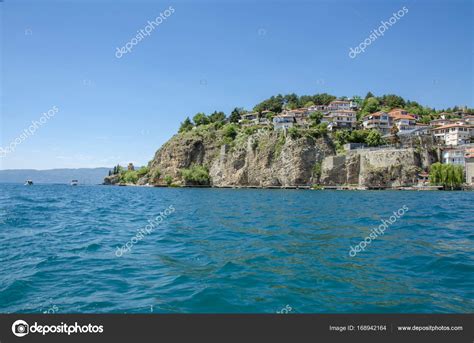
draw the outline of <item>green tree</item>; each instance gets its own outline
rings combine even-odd
[[[186,132],[192,129],[194,126],[189,117],[187,117],[181,124],[179,130],[180,134],[182,132]]]
[[[366,144],[369,146],[379,146],[385,144],[385,142],[381,135],[379,131],[375,130],[371,130],[367,136],[366,139]]]
[[[386,106],[390,108],[390,109],[397,108],[404,108],[406,104],[405,100],[401,97],[393,94],[387,94],[389,95],[384,95],[380,98],[380,103],[382,106]]]
[[[231,113],[230,118],[229,116],[229,121],[232,123],[238,123],[239,119],[240,121],[241,116],[245,111],[244,112],[243,108],[238,108],[236,107]]]
[[[121,182],[135,184],[138,180],[139,178],[136,171],[128,170],[122,173],[120,177]]]
[[[318,180],[320,180],[319,179],[321,175],[322,169],[322,163],[320,162],[316,162],[313,167],[312,172],[314,178]]]
[[[210,183],[210,179],[209,172],[207,168],[201,165],[193,165],[189,168],[185,169],[181,169],[181,175],[187,184],[207,185]]]
[[[292,139],[296,139],[300,137],[300,133],[297,127],[290,127],[288,130],[288,134]]]
[[[254,107],[254,111],[261,113],[262,112],[266,110],[268,110],[276,113],[280,113],[282,110],[285,103],[284,97],[280,94],[276,96],[272,96],[271,98],[265,100],[258,104]]]
[[[366,143],[367,136],[368,136],[370,132],[366,130],[353,130],[350,134],[347,140],[350,143]]]
[[[224,122],[226,118],[225,113],[221,111],[220,112],[214,111],[208,118],[211,123]]]
[[[431,165],[430,169],[429,178],[431,184],[436,185],[443,186],[444,189],[450,189],[452,190],[460,188],[464,181],[464,172],[463,167],[459,165],[447,164],[442,164],[438,162]]]
[[[137,171],[137,175],[139,178],[144,176],[149,173],[149,168],[145,166],[143,167],[142,167]]]
[[[228,124],[224,126],[222,132],[223,132],[223,136],[232,140],[234,140],[238,133],[237,128],[238,127],[234,124]]]
[[[366,95],[364,99],[367,100],[367,99],[375,97],[375,95],[369,91]]]
[[[168,175],[164,177],[164,180],[168,187],[169,186],[172,184],[173,180],[173,178],[169,175]]]
[[[372,113],[377,112],[379,109],[380,104],[376,97],[372,97],[365,100],[363,105],[362,112],[369,114]]]
[[[161,175],[161,174],[160,170],[156,169],[153,171],[151,171],[151,179],[152,183],[158,183],[159,179]]]
[[[317,94],[313,96],[313,102],[317,105],[327,105],[332,101],[336,99],[336,96],[331,95],[326,93],[321,93],[323,94]]]
[[[363,99],[359,96],[355,95],[352,97],[352,101],[358,105],[360,107],[361,107],[363,103]]]
[[[315,126],[321,123],[321,121],[323,117],[323,113],[322,113],[319,111],[314,111],[316,112],[311,112],[309,116],[310,121],[311,125],[311,126]]]
[[[205,113],[197,113],[193,118],[193,120],[196,126],[209,124],[209,119],[206,115]]]

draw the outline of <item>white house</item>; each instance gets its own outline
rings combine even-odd
[[[452,164],[465,166],[465,155],[466,149],[462,148],[458,148],[460,149],[447,149],[443,151],[442,156],[442,162],[446,164]]]
[[[466,183],[470,185],[474,185],[474,148],[471,148],[466,150],[465,159],[465,167],[466,179]]]
[[[285,130],[289,128],[294,126],[296,123],[296,119],[294,116],[288,115],[281,115],[273,117],[273,121],[274,129],[276,130],[285,129]]]
[[[336,110],[338,111],[333,111],[327,116],[323,118],[327,120],[331,123],[333,123],[327,128],[331,130],[336,129],[350,129],[355,128],[357,119],[356,116],[356,112],[351,110]]]
[[[325,105],[314,105],[307,108],[308,112],[314,112],[318,111],[323,112],[327,110],[327,106]]]
[[[473,136],[474,138],[474,129],[471,125],[457,124],[450,124],[446,125],[432,129],[434,136],[440,139],[446,145],[453,145],[453,146],[465,144],[469,144]]]
[[[408,131],[414,130],[416,127],[416,119],[408,115],[403,115],[393,118],[392,116],[392,121],[397,127],[399,131],[399,132]]]
[[[332,111],[346,110],[350,110],[351,108],[351,101],[345,100],[335,100],[331,102],[330,102],[328,106],[327,105],[327,110]]]
[[[390,133],[391,127],[390,118],[387,112],[379,111],[379,112],[373,113],[364,117],[363,119],[363,123],[362,124],[365,129],[375,129],[379,131],[383,134],[387,134]]]

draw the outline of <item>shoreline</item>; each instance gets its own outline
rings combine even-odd
[[[442,186],[409,186],[387,187],[369,187],[345,185],[329,186],[317,186],[320,188],[314,188],[311,186],[306,185],[288,186],[224,186],[202,185],[176,185],[172,186],[162,185],[148,185],[126,184],[117,184],[113,185],[109,184],[101,184],[104,186],[133,187],[156,188],[204,188],[227,189],[265,189],[288,190],[307,190],[320,191],[324,190],[365,191],[383,190],[398,191],[474,191],[474,186],[464,186],[460,189],[454,190],[444,190]]]

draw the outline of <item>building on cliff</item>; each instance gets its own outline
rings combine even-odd
[[[436,137],[446,145],[450,145],[454,146],[466,144],[469,144],[471,140],[474,136],[474,127],[470,125],[464,124],[450,124],[445,126],[436,127],[432,129],[434,136]]]
[[[458,148],[453,148],[445,149],[442,153],[442,163],[447,164],[452,164],[464,166],[465,164],[465,159],[466,149],[462,147]]]
[[[281,115],[279,116],[275,116],[273,119],[273,125],[275,130],[279,130],[284,129],[284,130],[288,129],[292,127],[296,124],[296,118],[292,115]]]
[[[332,130],[343,129],[354,129],[357,124],[356,112],[352,110],[337,110],[331,112],[326,118],[329,122],[328,129],[332,131]]]
[[[465,156],[465,163],[466,183],[469,185],[474,185],[474,148],[469,148],[471,149],[467,149]]]
[[[378,130],[381,134],[386,134],[390,133],[391,127],[390,122],[390,118],[387,112],[379,111],[366,116],[363,118],[363,122],[362,124],[365,129],[374,129]]]

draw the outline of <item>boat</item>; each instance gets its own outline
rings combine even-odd
[[[26,180],[25,184],[23,185],[29,185],[27,186],[33,185],[33,181],[31,180]]]
[[[79,181],[77,180],[72,180],[70,184],[72,186],[77,186],[79,183]]]

